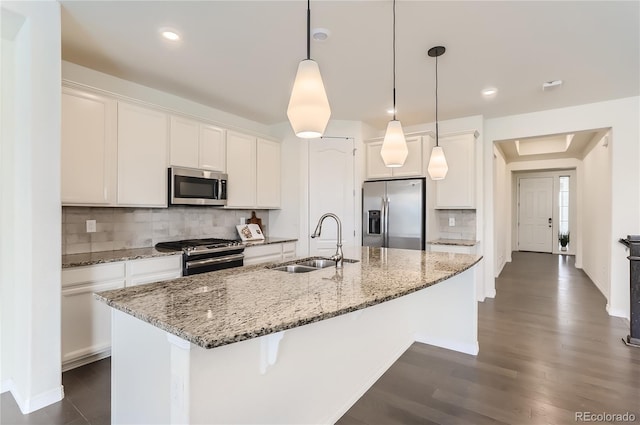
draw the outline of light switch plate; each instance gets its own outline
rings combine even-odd
[[[449,217],[449,225],[450,227],[454,227],[455,225],[455,217]]]
[[[240,224],[246,224],[246,217],[241,217],[240,220]]]
[[[91,233],[96,232],[96,220],[86,220],[86,231],[87,233]]]

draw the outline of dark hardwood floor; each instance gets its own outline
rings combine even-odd
[[[479,304],[479,334],[480,354],[476,357],[416,343],[409,349],[339,421],[341,425],[360,424],[576,424],[576,412],[634,414],[636,423],[640,423],[640,349],[626,347],[620,339],[629,333],[625,320],[608,316],[605,310],[606,300],[582,270],[574,269],[573,257],[534,253],[514,252],[512,263],[506,265],[497,282],[497,297]]]
[[[604,298],[584,273],[573,266],[573,257],[514,252],[512,262],[506,266],[497,282],[497,297],[479,304],[479,332],[480,354],[476,357],[417,343],[410,348],[339,421],[340,425],[359,424],[576,424],[576,412],[620,414],[629,412],[635,415],[635,423],[640,423],[640,349],[628,348],[620,340],[629,333],[626,321],[606,315]],[[63,401],[25,416],[21,415],[11,396],[2,393],[0,424],[101,424],[110,422],[110,362],[106,359],[62,374],[66,396]]]
[[[111,396],[110,391],[111,386],[110,381],[110,357],[63,373],[62,378],[65,394],[65,398],[61,401],[27,415],[22,415],[12,396],[8,393],[3,393],[0,398],[0,424],[5,425],[82,425],[86,424],[99,425],[111,424],[110,405]]]

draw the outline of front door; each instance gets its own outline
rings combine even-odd
[[[540,178],[522,178],[519,180],[518,237],[518,247],[520,251],[530,251],[551,253],[553,244],[552,224],[553,210],[553,178],[549,177],[542,177]]]

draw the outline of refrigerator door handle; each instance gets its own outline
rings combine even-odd
[[[384,199],[384,207],[385,211],[384,218],[384,237],[383,241],[384,243],[384,247],[388,247],[389,243],[389,199],[388,197]]]

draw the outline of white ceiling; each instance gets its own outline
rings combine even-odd
[[[594,130],[584,131],[573,133],[573,137],[569,146],[565,152],[559,152],[543,153],[531,155],[519,155],[516,146],[516,140],[507,140],[496,143],[496,147],[501,151],[505,159],[506,163],[543,160],[560,159],[572,158],[582,160],[603,138],[609,129],[596,129]],[[552,135],[519,139],[521,141],[534,144],[538,143],[542,145],[549,141],[560,138],[564,139],[567,134],[561,134],[559,135]]]
[[[425,54],[430,47],[443,44],[448,50],[439,60],[439,119],[446,119],[482,114],[488,118],[640,95],[640,1],[531,1],[471,2],[398,0],[397,7],[397,94],[398,116],[405,126],[434,121],[435,60]],[[65,60],[206,104],[265,124],[286,121],[287,104],[298,62],[306,56],[306,1],[62,1],[62,56]],[[361,120],[382,130],[390,118],[386,111],[392,104],[392,1],[337,1],[315,0],[311,2],[312,28],[323,27],[332,31],[328,41],[312,42],[311,55],[320,65],[332,110],[332,119]],[[184,39],[174,47],[158,38],[158,28],[165,26],[179,29]],[[499,88],[498,96],[487,102],[479,92],[489,85]],[[564,86],[543,93],[543,81],[564,79]]]

